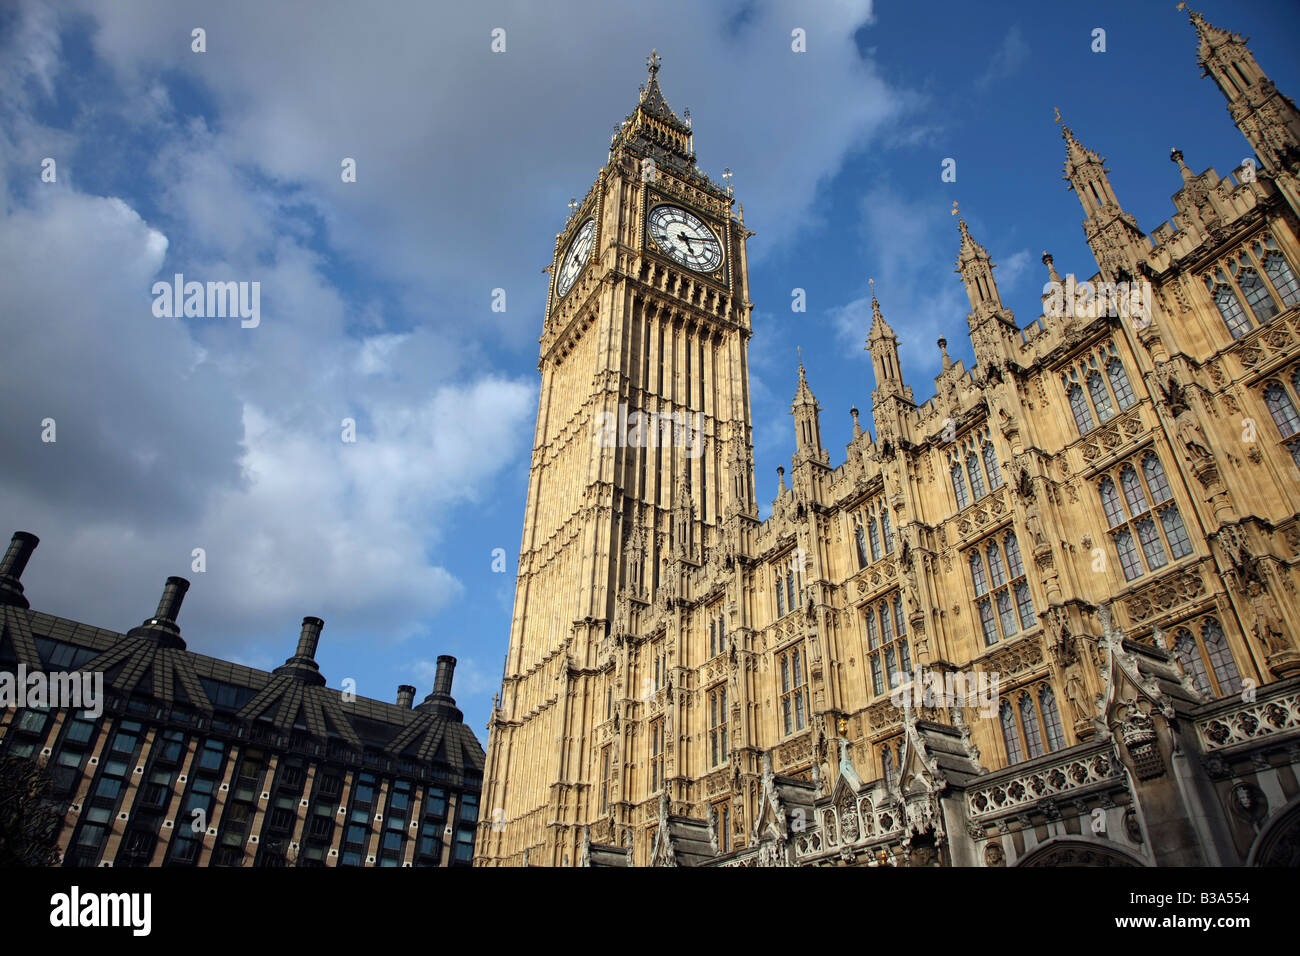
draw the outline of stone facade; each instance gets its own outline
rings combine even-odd
[[[558,236],[541,346],[541,393],[510,645],[500,701],[492,715],[476,865],[1162,865],[1296,862],[1300,847],[1300,599],[1300,219],[1300,111],[1269,82],[1241,38],[1192,16],[1202,64],[1221,89],[1259,164],[1195,175],[1174,150],[1181,180],[1172,221],[1145,235],[1114,194],[1102,159],[1065,126],[1066,177],[1081,201],[1097,274],[1061,277],[1047,254],[1043,315],[1022,329],[1000,299],[990,257],[959,218],[957,269],[968,293],[975,369],[943,356],[933,398],[918,406],[899,366],[897,340],[874,293],[867,341],[874,369],[873,436],[858,424],[838,468],[821,443],[818,405],[801,364],[793,403],[796,449],[767,521],[757,518],[745,350],[751,334],[743,208],[695,167],[690,124],[666,105],[654,55],[638,107],[614,132],[607,163]]]

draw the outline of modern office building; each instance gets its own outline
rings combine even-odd
[[[327,686],[314,658],[323,621],[304,617],[295,653],[271,673],[191,652],[176,622],[189,582],[169,577],[155,613],[125,634],[31,610],[20,579],[38,539],[18,531],[0,566],[0,691],[8,674],[19,679],[21,697],[0,708],[0,754],[29,758],[46,766],[62,816],[57,839],[65,866],[468,866],[472,859],[485,755],[451,696],[455,658],[440,656],[433,691],[417,705],[414,686],[399,686],[395,702],[373,700]]]

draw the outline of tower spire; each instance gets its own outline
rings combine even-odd
[[[1267,173],[1273,177],[1295,212],[1300,210],[1300,113],[1293,100],[1278,91],[1246,45],[1250,38],[1209,24],[1199,12],[1189,9],[1189,18],[1198,38],[1198,62],[1205,75],[1212,77],[1226,99],[1231,118],[1249,142]]]
[[[798,347],[798,382],[791,410],[795,420],[796,434],[796,459],[810,458],[821,461],[824,455],[820,438],[819,414],[821,409],[807,382],[805,369],[802,360],[801,347]]]
[[[871,290],[871,305],[873,316],[866,347],[871,354],[876,384],[876,391],[880,394],[902,394],[904,387],[899,360],[897,337],[883,316],[880,304],[877,298],[874,286],[874,279],[868,279]]]
[[[1086,239],[1103,274],[1110,279],[1134,278],[1138,271],[1138,264],[1150,249],[1150,240],[1138,227],[1133,216],[1123,210],[1111,185],[1104,157],[1080,143],[1070,127],[1062,122],[1062,136],[1066,144],[1065,179],[1078,196],[1085,212],[1084,228]]]

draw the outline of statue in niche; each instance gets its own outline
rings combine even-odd
[[[1080,665],[1077,661],[1067,668],[1065,686],[1066,696],[1073,713],[1073,718],[1075,722],[1086,719],[1088,714],[1086,691],[1082,679]]]
[[[1041,516],[1038,508],[1033,498],[1025,502],[1026,526],[1034,552],[1049,546]]]
[[[1285,626],[1277,606],[1260,581],[1252,580],[1247,587],[1250,598],[1250,608],[1254,618],[1253,633],[1271,656],[1291,649],[1286,638]]]
[[[1196,420],[1194,413],[1187,404],[1182,404],[1174,418],[1175,435],[1184,447],[1187,459],[1191,462],[1210,460],[1212,456],[1205,435]]]

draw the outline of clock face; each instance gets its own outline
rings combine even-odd
[[[652,209],[648,218],[648,231],[657,246],[669,257],[690,269],[700,272],[714,272],[723,262],[723,253],[720,240],[704,222],[683,208],[673,205],[659,205]]]
[[[589,258],[594,244],[595,225],[594,220],[589,218],[579,229],[564,256],[559,267],[555,289],[557,298],[564,297],[573,285]]]

